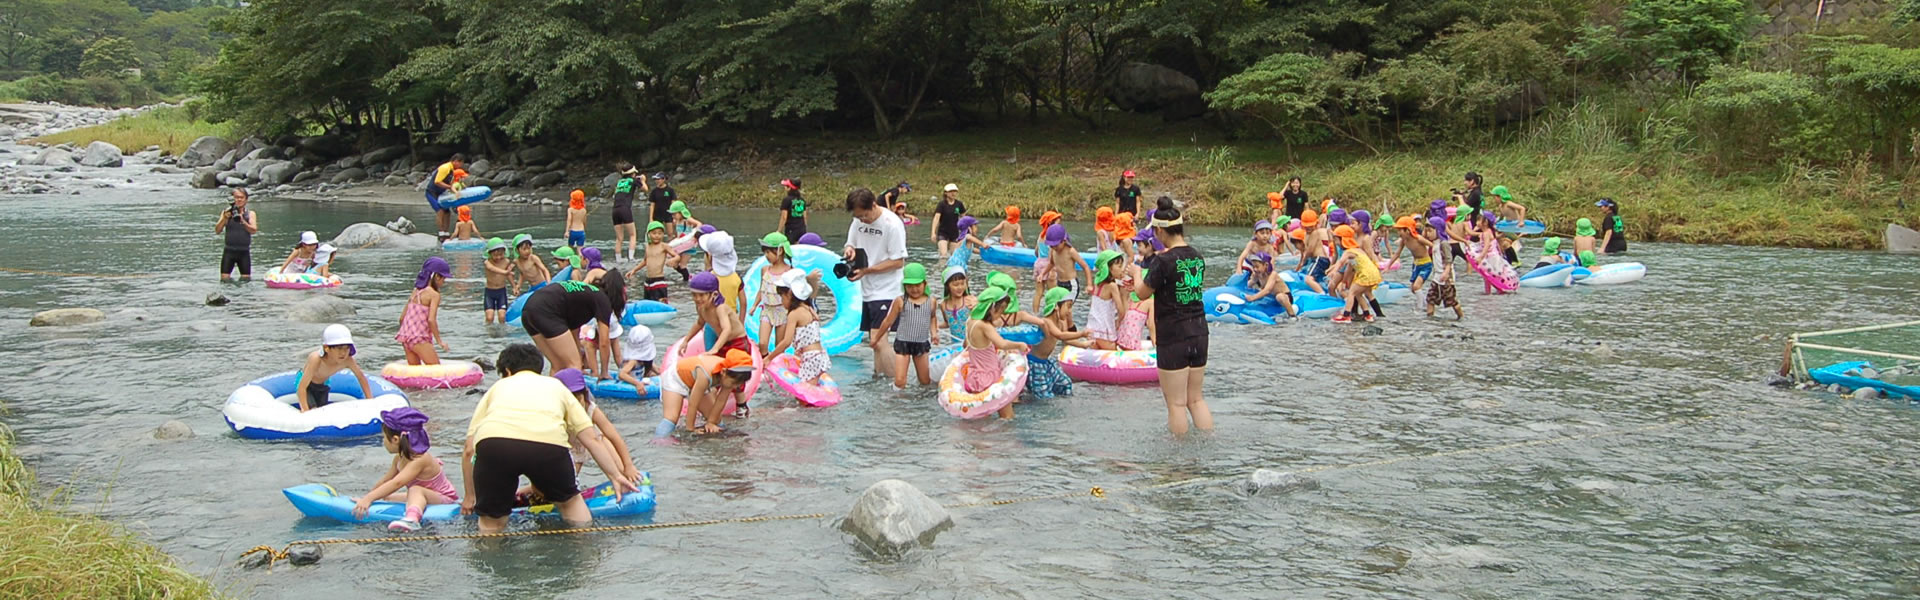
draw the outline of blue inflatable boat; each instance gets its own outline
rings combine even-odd
[[[327,484],[309,483],[283,489],[283,494],[302,514],[311,517],[329,518],[348,523],[375,523],[399,520],[405,517],[404,502],[378,501],[372,503],[364,518],[354,518],[355,497],[342,494]],[[582,492],[592,516],[597,519],[640,515],[654,512],[656,505],[655,492],[648,472],[642,472],[638,492],[615,497],[611,483],[605,483]],[[462,517],[459,504],[434,504],[427,506],[422,516],[422,522],[445,522]],[[555,504],[513,508],[514,515],[543,516],[557,516],[560,512]]]

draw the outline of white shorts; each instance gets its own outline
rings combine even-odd
[[[661,388],[663,397],[667,393],[672,393],[680,395],[684,397],[690,396],[690,390],[685,383],[681,381],[676,371],[669,371],[662,374],[659,378],[659,384]]]

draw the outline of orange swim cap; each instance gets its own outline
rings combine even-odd
[[[1112,207],[1102,206],[1096,209],[1095,220],[1096,230],[1110,231],[1113,227],[1112,221],[1114,213]]]
[[[746,352],[738,349],[734,349],[726,352],[719,366],[724,370],[731,370],[733,369],[752,366],[752,361],[750,355]]]
[[[1048,210],[1043,213],[1039,220],[1039,225],[1043,230],[1059,220],[1063,216],[1056,211]]]
[[[1396,220],[1394,227],[1400,229],[1415,230],[1416,226],[1414,217],[1410,216],[1402,216]]]
[[[1289,235],[1293,240],[1304,241],[1307,229],[1301,228],[1299,229],[1294,229],[1290,231]]]
[[[1341,238],[1341,244],[1343,248],[1351,250],[1359,248],[1359,243],[1350,236]]]
[[[1284,201],[1284,196],[1278,192],[1269,192],[1266,196],[1270,209],[1278,209],[1282,208]]]
[[[1345,225],[1341,225],[1334,228],[1333,233],[1335,236],[1345,239],[1351,239],[1355,233],[1352,227]]]
[[[1008,205],[1004,211],[1007,222],[1018,223],[1022,212],[1018,206]]]
[[[1317,227],[1319,218],[1319,213],[1306,208],[1300,218],[1302,225],[1307,228]]]
[[[1116,214],[1113,220],[1113,230],[1115,234],[1115,238],[1122,241],[1129,240],[1136,235],[1137,231],[1134,225],[1135,215],[1130,212],[1123,212]]]
[[[585,195],[583,191],[575,188],[570,195],[570,208],[579,209],[584,208],[585,202]]]
[[[452,171],[451,177],[453,182],[459,182],[468,176],[468,172],[463,169],[456,169]]]
[[[471,221],[471,208],[468,206],[459,206],[457,209],[458,221]]]

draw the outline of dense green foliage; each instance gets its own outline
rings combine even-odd
[[[224,37],[212,32],[211,23],[239,3],[229,0],[0,0],[0,80],[0,96],[18,99],[92,105],[124,105],[148,103],[163,97],[186,93],[195,86],[195,71],[211,61]]]

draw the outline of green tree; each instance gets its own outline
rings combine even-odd
[[[96,41],[85,50],[79,67],[82,74],[90,76],[117,76],[127,69],[139,67],[141,63],[136,55],[136,50],[131,41],[120,37],[106,37]]]
[[[244,128],[266,134],[299,130],[303,125],[348,122],[363,124],[392,124],[403,121],[420,130],[437,130],[445,118],[444,111],[434,101],[397,106],[394,94],[374,82],[403,61],[414,47],[437,44],[449,39],[453,30],[429,16],[444,14],[446,8],[419,0],[346,0],[319,5],[293,0],[259,0],[215,23],[218,30],[232,36],[202,81],[214,117],[237,120]]]
[[[1331,133],[1362,144],[1377,153],[1377,149],[1358,135],[1359,127],[1375,114],[1382,92],[1376,83],[1353,77],[1364,58],[1352,52],[1324,58],[1298,53],[1282,53],[1269,56],[1245,71],[1223,80],[1216,89],[1205,95],[1214,108],[1238,111],[1264,122],[1284,141],[1291,160],[1294,144],[1315,141]]]
[[[1891,47],[1883,44],[1858,44],[1835,47],[1825,67],[1827,82],[1847,94],[1854,105],[1867,108],[1871,118],[1871,137],[1897,167],[1901,164],[1903,147],[1920,132],[1920,104],[1913,100],[1920,97],[1920,49]]]
[[[1709,68],[1732,56],[1749,37],[1754,28],[1765,21],[1745,0],[1632,0],[1622,11],[1619,21],[1612,25],[1589,27],[1568,51],[1572,57],[1602,65],[1620,72],[1634,74],[1649,68],[1675,73],[1683,83],[1691,84]]]

